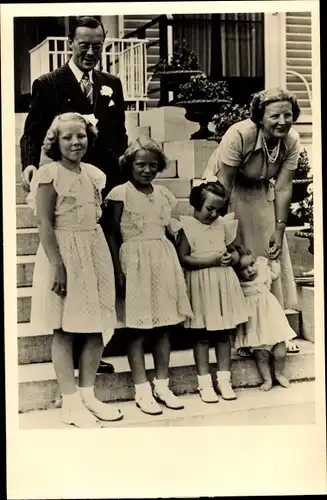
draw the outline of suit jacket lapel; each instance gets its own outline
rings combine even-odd
[[[70,69],[67,63],[61,67],[58,73],[58,82],[62,89],[62,93],[67,101],[68,105],[71,109],[84,114],[89,113],[93,113],[90,105],[74,75]]]

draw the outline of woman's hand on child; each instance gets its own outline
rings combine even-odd
[[[54,276],[53,285],[51,289],[54,293],[56,293],[59,297],[64,298],[67,294],[67,278],[66,271],[65,267],[63,263],[61,263],[53,266],[54,270]]]

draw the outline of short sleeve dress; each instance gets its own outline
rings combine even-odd
[[[214,331],[232,329],[249,318],[246,303],[237,277],[232,266],[224,267],[217,266],[198,270],[185,270],[188,291],[194,316],[185,322],[185,328],[203,329]],[[237,229],[237,220],[234,220],[234,214],[230,213],[224,217],[219,217],[210,225],[203,224],[197,219],[191,216],[180,217],[181,224],[189,243],[192,256],[208,256],[221,251],[222,255],[226,251],[226,247],[234,241]]]
[[[177,324],[182,322],[188,317],[193,315],[187,294],[185,279],[174,246],[166,237],[165,230],[171,220],[171,212],[176,203],[176,199],[168,189],[162,186],[153,185],[153,191],[149,196],[137,190],[131,182],[127,182],[112,189],[106,199],[114,201],[122,201],[124,205],[120,227],[123,241],[120,251],[120,258],[122,270],[126,277],[126,294],[124,302],[118,302],[117,311],[120,327],[146,329]]]
[[[202,176],[208,180],[218,178],[221,165],[237,167],[237,172],[228,207],[228,212],[234,212],[239,222],[238,233],[238,242],[251,250],[254,256],[265,256],[270,238],[275,229],[275,209],[274,202],[275,198],[274,181],[277,177],[280,169],[293,170],[297,168],[300,151],[300,144],[298,132],[292,127],[286,137],[281,141],[279,153],[276,162],[270,163],[267,159],[264,151],[262,130],[255,125],[251,120],[247,119],[231,126],[223,137],[221,142],[210,158],[206,170]],[[280,257],[281,271],[281,277],[272,283],[272,291],[284,309],[296,308],[297,298],[291,261],[286,236],[285,234]]]
[[[101,215],[101,191],[105,184],[105,175],[93,165],[82,163],[80,173],[73,173],[57,162],[51,162],[40,167],[33,178],[30,193],[27,198],[28,205],[36,212],[36,197],[38,185],[52,183],[57,195],[54,217],[54,230],[59,249],[67,274],[67,294],[65,298],[61,298],[52,291],[53,277],[52,267],[41,243],[37,251],[33,277],[31,319],[35,332],[46,333],[59,328],[71,333],[102,333],[105,345],[110,339],[116,324],[115,297],[115,282],[111,255],[103,233],[98,221]]]
[[[247,323],[238,328],[235,343],[236,348],[250,347],[251,348],[264,348],[270,351],[273,346],[280,342],[291,340],[294,336],[294,332],[290,326],[282,308],[275,296],[271,293],[270,289],[272,282],[271,270],[265,257],[257,257],[256,262],[258,274],[254,281],[246,282],[241,281],[241,285],[249,311],[249,319]]]

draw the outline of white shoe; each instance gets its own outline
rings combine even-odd
[[[200,394],[200,396],[203,402],[208,403],[216,403],[220,400],[219,399],[215,391],[214,390],[212,383],[211,375],[209,374],[205,374],[207,375],[199,375],[197,376],[198,380],[198,390]]]
[[[92,414],[99,419],[103,421],[120,421],[123,417],[123,413],[118,409],[114,408],[109,404],[104,403],[99,400],[95,399],[92,401],[84,402],[85,405]]]
[[[98,419],[82,404],[73,408],[66,405],[63,405],[61,409],[61,418],[64,424],[73,425],[80,428],[101,428],[102,426]]]
[[[231,380],[230,372],[228,371],[218,371],[217,374],[217,383],[219,391],[221,395],[224,400],[233,400],[237,399],[237,396],[232,387]]]
[[[169,383],[168,379],[153,379],[154,386],[153,395],[158,401],[164,404],[169,408],[178,410],[184,408],[183,404],[178,397],[174,395],[174,393],[170,390],[168,385]]]
[[[158,415],[163,413],[161,408],[154,398],[152,392],[151,387],[149,382],[139,384],[135,384],[135,399],[136,405],[140,408],[142,412],[152,415]]]

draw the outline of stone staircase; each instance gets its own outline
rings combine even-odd
[[[34,333],[30,322],[32,279],[35,255],[39,241],[35,218],[26,204],[26,196],[21,186],[19,177],[21,172],[19,150],[19,141],[26,115],[16,115],[16,147],[17,161],[16,168],[17,262],[18,354],[19,374],[19,412],[25,412],[35,410],[60,407],[60,397],[51,359],[51,332],[43,332],[41,336]],[[185,120],[183,109],[171,107],[163,107],[140,112],[126,112],[126,126],[130,139],[141,135],[150,136],[161,144],[170,161],[168,168],[158,176],[155,182],[166,185],[177,198],[178,202],[174,215],[191,213],[188,197],[193,183],[198,182],[216,143],[209,141],[190,141],[189,137],[197,129],[197,125]],[[116,371],[113,375],[98,375],[97,380],[97,390],[99,395],[104,401],[127,400],[133,397],[132,384],[127,359],[124,355],[110,357]],[[179,394],[191,393],[196,391],[196,378],[193,357],[189,344],[183,340],[183,332],[177,334],[182,341],[171,354],[171,381],[173,389]],[[293,380],[306,380],[314,378],[314,344],[301,339],[300,343],[300,353],[288,356],[287,367],[289,377]],[[240,358],[234,352],[233,357],[233,382],[236,387],[255,386],[259,384],[260,379],[253,360]],[[286,311],[290,324],[301,338],[301,314],[297,311]],[[151,377],[153,367],[151,356],[146,354],[146,365]],[[213,353],[211,367],[214,368]]]

